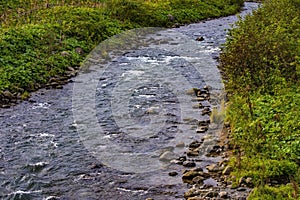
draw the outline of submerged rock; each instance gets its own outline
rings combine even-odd
[[[168,162],[177,158],[178,156],[174,153],[170,151],[167,151],[163,153],[159,158],[159,160],[164,162]]]

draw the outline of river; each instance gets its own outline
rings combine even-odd
[[[161,200],[184,199],[183,194],[187,187],[181,180],[182,166],[172,163],[172,159],[184,154],[186,145],[195,140],[201,140],[205,135],[196,133],[197,121],[209,120],[209,115],[201,115],[201,109],[195,109],[195,97],[189,92],[195,88],[203,89],[209,85],[213,94],[222,94],[223,87],[215,58],[219,55],[221,45],[225,42],[227,31],[236,20],[238,16],[229,16],[171,29],[148,28],[133,30],[112,38],[98,46],[90,55],[90,62],[86,62],[82,71],[61,89],[42,89],[33,93],[30,99],[8,109],[0,109],[0,199],[94,199],[143,200],[150,198]],[[245,15],[258,7],[257,3],[246,2],[241,15]],[[203,155],[196,163],[200,168],[213,161]],[[218,106],[219,99],[214,103],[205,100],[201,101],[204,107]],[[178,172],[178,176],[170,176],[168,172]]]

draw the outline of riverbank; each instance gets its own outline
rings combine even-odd
[[[246,17],[244,21],[240,21],[235,29],[230,32],[220,60],[220,65],[229,99],[226,118],[231,127],[229,134],[230,144],[233,148],[233,155],[230,159],[229,164],[233,170],[229,178],[236,187],[246,183],[248,178],[254,188],[248,199],[299,199],[300,171],[300,122],[299,107],[300,103],[299,88],[299,69],[300,64],[299,55],[299,23],[299,3],[292,0],[284,0],[282,1],[270,1],[263,3],[263,7],[254,12],[253,16]]]
[[[170,27],[195,22],[209,18],[214,18],[237,13],[240,9],[243,3],[241,0],[232,2],[227,0],[203,1],[190,0],[188,1],[165,1],[147,2],[139,0],[131,0],[121,1],[96,1],[92,2],[74,1],[64,1],[58,5],[56,1],[40,1],[31,2],[23,1],[17,2],[13,1],[9,1],[2,5],[1,9],[2,13],[0,35],[1,56],[0,65],[0,107],[8,107],[20,101],[28,98],[31,92],[41,88],[61,88],[71,77],[75,76],[81,63],[92,49],[99,43],[108,38],[125,30],[140,27],[150,26],[157,27]]]

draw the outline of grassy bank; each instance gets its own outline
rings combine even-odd
[[[76,75],[74,71],[78,68],[85,57],[94,47],[102,41],[124,30],[140,27],[150,26],[159,27],[168,27],[178,24],[190,23],[209,18],[218,17],[235,13],[239,10],[243,2],[242,0],[176,0],[169,1],[161,0],[150,1],[136,0],[92,0],[88,1],[74,0],[66,0],[62,1],[48,0],[2,1],[0,3],[1,28],[0,33],[0,102],[3,104],[16,97],[21,98],[26,98],[30,92],[42,87],[49,86],[55,86],[66,81],[66,77],[70,77]]]
[[[254,12],[253,16],[249,16],[243,21],[238,22],[238,27],[232,30],[222,54],[220,68],[223,72],[226,88],[229,98],[227,117],[231,125],[231,140],[235,153],[231,160],[231,164],[236,170],[230,175],[236,186],[241,183],[242,178],[251,178],[254,189],[249,198],[250,199],[300,199],[299,193],[300,179],[300,90],[299,86],[300,64],[300,0],[284,0],[278,1],[270,0],[264,2],[262,8]]]

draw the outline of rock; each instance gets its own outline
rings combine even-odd
[[[187,183],[192,184],[195,177],[202,177],[198,179],[200,180],[201,179],[205,180],[205,179],[210,177],[211,176],[207,173],[200,171],[191,170],[186,172],[182,175],[182,179],[184,183]]]
[[[228,164],[229,160],[229,158],[225,158],[219,162],[219,166],[226,165]]]
[[[146,114],[158,114],[159,112],[158,111],[158,107],[150,107],[146,110]]]
[[[210,115],[211,111],[209,107],[208,109],[207,107],[202,110],[202,115],[206,115],[206,114]]]
[[[176,144],[176,146],[177,148],[181,148],[185,147],[185,143],[184,142],[180,142]]]
[[[193,98],[192,101],[194,102],[198,101],[197,102],[201,101],[205,101],[207,99],[203,97],[196,97],[198,98]]]
[[[196,168],[194,168],[193,171],[196,171],[203,172],[203,169],[200,167]]]
[[[202,99],[208,100],[209,99],[209,95],[207,94],[202,94],[197,97],[199,98],[204,98]]]
[[[196,163],[191,161],[184,161],[183,164],[184,167],[195,167],[196,165]]]
[[[7,104],[3,104],[2,106],[1,104],[1,108],[10,108],[11,105]]]
[[[225,122],[224,125],[227,129],[228,128],[230,127],[230,122]]]
[[[2,92],[2,94],[5,98],[12,99],[14,98],[14,96],[11,92],[7,91],[3,91],[5,92]]]
[[[30,169],[31,172],[38,172],[42,170],[44,168],[50,163],[47,162],[40,162],[33,164],[29,164],[28,163],[27,168]]]
[[[209,153],[208,156],[212,157],[220,155],[220,154],[223,150],[223,147],[219,146],[220,145],[215,145],[210,151],[209,149]]]
[[[70,53],[66,51],[62,51],[61,54],[61,56],[66,57],[70,56]]]
[[[219,194],[218,193],[213,191],[210,191],[204,195],[204,197],[209,198],[217,197]]]
[[[75,52],[79,54],[80,55],[82,55],[84,52],[82,48],[78,47],[75,49]]]
[[[187,198],[191,199],[188,197],[193,197],[201,194],[201,191],[199,191],[196,189],[193,188],[184,193],[184,196],[187,200]]]
[[[144,199],[147,200],[155,200],[152,198],[146,198],[148,199]]]
[[[56,84],[55,89],[63,89],[63,86],[61,85],[57,85]]]
[[[230,175],[230,174],[233,170],[234,169],[230,166],[228,166],[223,170],[222,174],[225,175]]]
[[[183,165],[183,161],[175,160],[171,160],[170,163],[174,164]]]
[[[238,185],[239,183],[239,186],[247,182],[244,182],[247,180],[243,177],[242,176],[239,180]]]
[[[253,185],[252,179],[253,178],[250,177],[246,178],[245,182],[247,186],[252,187]]]
[[[199,127],[196,131],[196,133],[204,133],[208,130],[208,126],[203,126]]]
[[[172,14],[168,14],[168,18],[170,21],[174,21],[175,19],[173,15]]]
[[[197,176],[193,178],[192,181],[193,184],[203,184],[203,182],[205,179],[205,178],[201,176]]]
[[[168,162],[174,159],[176,159],[177,155],[174,153],[170,151],[167,151],[163,153],[159,158],[159,160],[164,162]]]
[[[202,36],[198,37],[197,36],[196,41],[204,41],[204,37]]]
[[[67,66],[68,71],[74,72],[76,70],[74,68],[69,66],[68,68]]]
[[[192,157],[198,156],[200,154],[198,153],[200,152],[191,150],[187,152],[187,156]]]
[[[204,94],[208,95],[209,94],[207,90],[198,90],[197,93],[196,97],[197,95],[198,97],[204,95]]]
[[[208,85],[206,85],[202,88],[205,90],[207,90],[207,91],[212,89],[212,87]]]
[[[93,163],[90,167],[92,169],[99,169],[103,167],[103,165],[101,164],[97,164]]]
[[[206,166],[206,169],[210,172],[216,172],[220,171],[220,168],[217,166],[219,165],[213,164]]]
[[[193,89],[188,89],[186,92],[187,95],[195,95],[196,91],[200,89],[195,88],[191,88]]]
[[[168,175],[171,176],[177,176],[178,174],[178,172],[174,171],[173,172],[169,172]]]
[[[228,193],[225,191],[221,191],[219,194],[220,198],[228,198]]]
[[[190,142],[189,148],[194,149],[200,147],[202,143],[196,140],[194,140],[191,144]]]
[[[197,109],[201,109],[205,107],[200,103],[197,104],[192,106],[192,108]]]
[[[198,124],[200,126],[208,126],[210,124],[210,120],[202,120],[204,121],[199,121]]]
[[[172,27],[173,28],[179,28],[180,26],[180,24],[179,23],[175,23]]]
[[[50,196],[43,199],[47,200],[59,200],[61,198],[54,196]]]
[[[180,156],[178,159],[178,160],[183,162],[187,160],[186,156]]]
[[[201,197],[196,196],[192,197],[187,199],[188,200],[203,200],[203,198]]]

